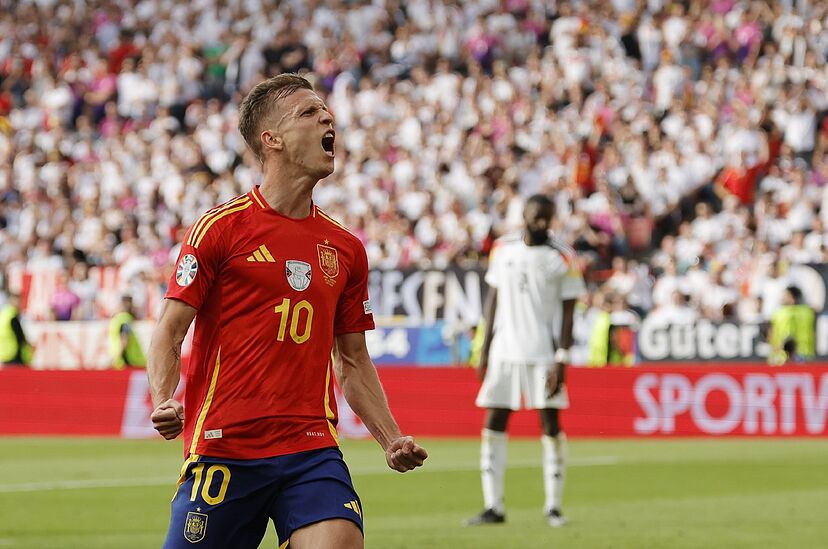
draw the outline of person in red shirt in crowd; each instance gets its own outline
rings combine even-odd
[[[283,74],[258,84],[240,106],[239,129],[251,150],[262,163],[263,185],[205,213],[187,232],[150,347],[148,373],[154,406],[153,425],[168,440],[184,432],[185,462],[164,547],[257,548],[272,518],[283,548],[363,548],[361,505],[338,447],[333,376],[335,370],[345,397],[383,448],[388,466],[403,473],[422,465],[428,454],[409,436],[403,436],[392,415],[366,347],[364,331],[375,328],[367,291],[368,265],[365,250],[359,239],[318,208],[311,199],[315,183],[334,172],[334,119],[307,79],[294,74]],[[186,387],[183,405],[172,397],[179,382],[181,343],[195,317],[193,350],[185,375]]]
[[[758,177],[765,166],[764,161],[758,162],[748,168],[747,163],[746,153],[742,152],[739,164],[735,166],[731,165],[723,169],[715,183],[715,187],[719,196],[722,197],[729,193],[737,197],[742,205],[749,206],[753,204],[755,200],[755,194]]]
[[[141,54],[141,49],[133,43],[133,33],[126,29],[120,31],[120,42],[110,51],[109,58],[109,65],[108,69],[111,74],[119,74],[126,59],[132,57],[139,57]]]
[[[595,184],[593,172],[598,160],[597,145],[597,138],[598,132],[594,131],[590,138],[583,138],[579,140],[572,150],[573,166],[573,179],[577,186],[581,190],[582,196],[590,196],[595,190]]]

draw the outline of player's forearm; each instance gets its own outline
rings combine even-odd
[[[374,366],[370,361],[356,360],[345,357],[340,357],[340,382],[343,393],[350,406],[363,422],[368,430],[385,451],[392,441],[402,436],[399,428],[388,406],[387,400]]]
[[[559,348],[566,349],[570,349],[573,343],[573,334],[574,318],[575,300],[567,300],[563,302],[563,313]]]
[[[173,397],[180,378],[180,356],[183,337],[178,338],[169,331],[158,327],[153,336],[148,355],[147,368],[147,373],[154,407]]]
[[[155,407],[167,400],[172,398],[180,379],[180,365],[181,347],[190,325],[196,313],[196,309],[185,303],[174,299],[166,299],[153,335],[148,355],[147,372],[152,399]]]
[[[484,310],[484,325],[485,325],[483,342],[481,349],[481,357],[488,359],[489,351],[493,337],[494,327],[494,320],[497,304],[497,292],[496,288],[490,288],[487,298]]]

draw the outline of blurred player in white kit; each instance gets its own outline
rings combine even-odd
[[[586,291],[584,282],[575,262],[574,251],[554,240],[548,233],[555,206],[545,195],[534,195],[527,200],[524,211],[524,229],[522,233],[505,236],[497,241],[493,249],[485,280],[490,288],[484,313],[485,330],[478,368],[479,375],[483,382],[476,402],[477,406],[487,409],[481,444],[481,476],[485,511],[466,521],[467,526],[505,522],[504,479],[507,456],[507,424],[512,410],[538,409],[542,423],[543,469],[545,496],[544,512],[550,525],[556,527],[566,524],[561,509],[567,453],[565,436],[559,424],[559,410],[568,408],[569,402],[564,380],[572,337],[573,316],[576,298]]]

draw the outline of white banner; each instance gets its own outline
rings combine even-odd
[[[27,338],[34,347],[33,361],[31,365],[33,369],[106,369],[111,368],[112,358],[109,352],[108,321],[30,322],[23,321],[23,327]],[[144,352],[148,349],[154,322],[150,321],[137,321],[134,325],[134,330]]]

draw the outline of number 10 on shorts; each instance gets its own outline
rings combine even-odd
[[[205,476],[204,473],[205,464],[199,464],[193,468],[194,479],[193,486],[191,493],[190,501],[195,501],[199,492],[199,487],[201,487],[201,496],[204,502],[210,505],[219,505],[225,498],[229,483],[231,474],[227,466],[223,465],[213,465],[208,468]],[[221,473],[221,483],[217,495],[213,496],[210,492],[216,473]],[[202,486],[202,478],[204,475],[204,482]]]

